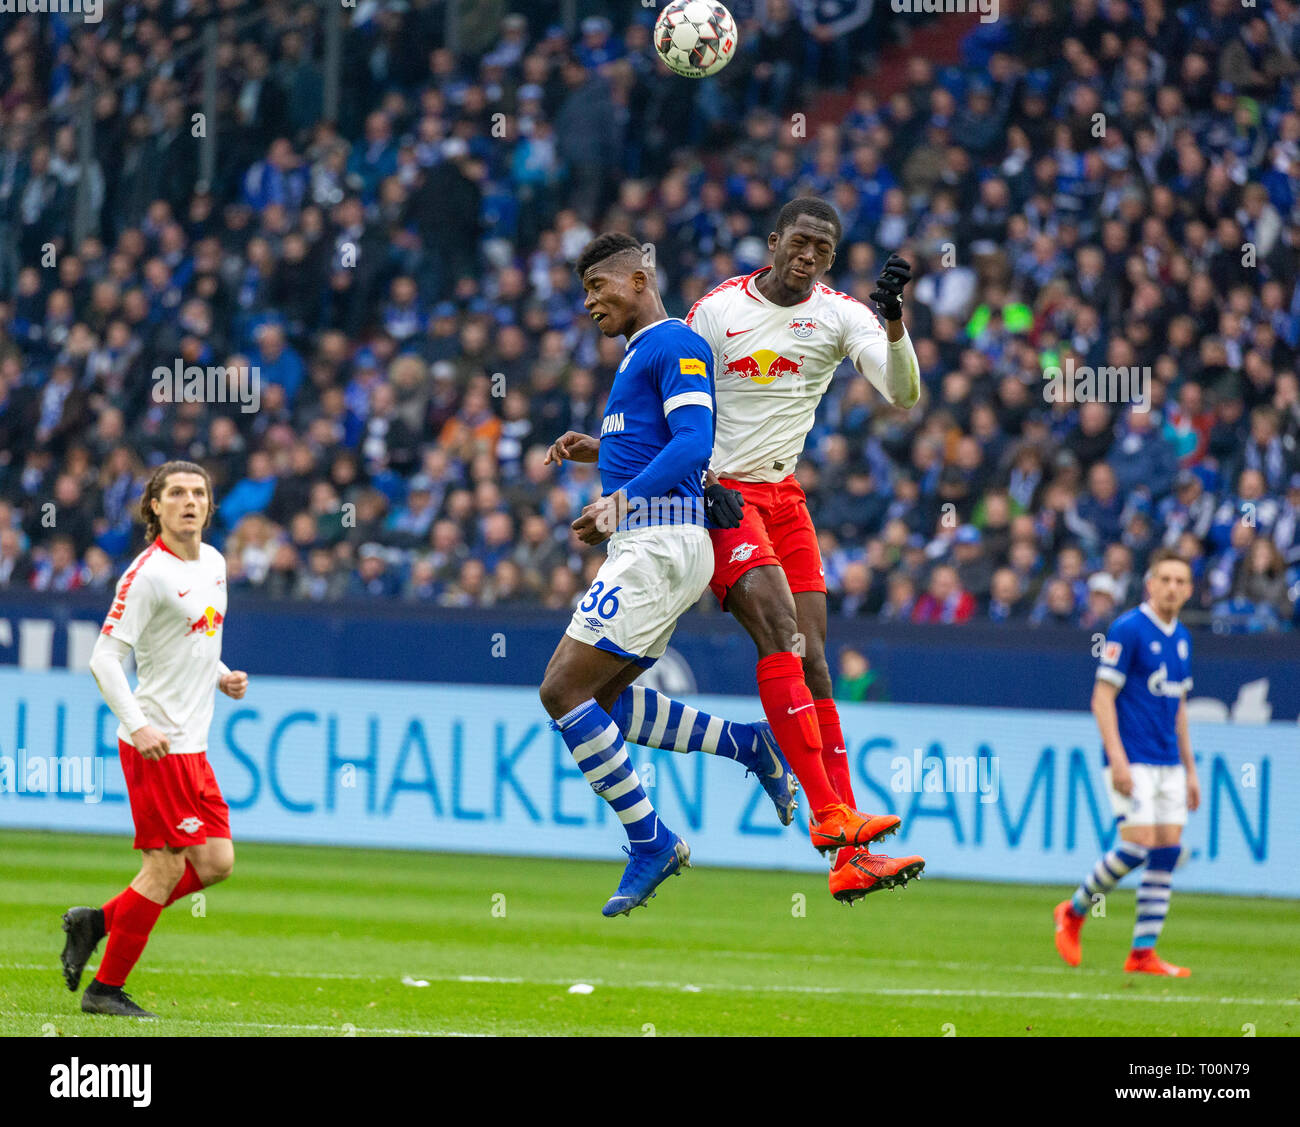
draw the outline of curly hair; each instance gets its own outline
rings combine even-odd
[[[146,529],[146,538],[150,543],[160,535],[161,527],[159,519],[152,509],[152,500],[160,499],[168,477],[177,473],[190,473],[202,476],[206,485],[209,503],[203,530],[211,525],[215,507],[212,480],[207,470],[192,461],[174,460],[160,465],[152,474],[140,500],[139,512]]]

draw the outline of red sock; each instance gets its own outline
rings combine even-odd
[[[115,926],[109,936],[103,959],[95,977],[102,985],[122,987],[148,942],[149,935],[164,906],[148,899],[129,886],[119,897],[113,914]]]
[[[185,864],[185,870],[167,902],[168,906],[185,896],[202,889],[204,885],[192,864],[187,860]]]
[[[123,891],[103,905],[102,910],[104,917],[104,923],[105,933],[111,931],[113,922],[116,912],[124,897],[125,893]]]
[[[852,791],[850,770],[839,716],[834,700],[827,698],[814,702],[822,741],[822,757],[828,778],[840,801],[856,809],[856,802]]]
[[[807,796],[814,815],[839,801],[827,775],[822,759],[822,742],[812,697],[804,680],[802,661],[792,652],[779,652],[759,659],[756,672],[759,695],[768,721],[780,746]]]

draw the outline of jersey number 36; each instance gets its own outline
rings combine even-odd
[[[598,580],[593,583],[579,608],[583,613],[589,613],[594,610],[601,619],[608,619],[617,613],[620,605],[616,596],[622,586],[613,586],[602,595],[604,585],[603,581]]]

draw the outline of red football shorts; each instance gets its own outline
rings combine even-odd
[[[716,566],[709,587],[724,606],[727,593],[745,572],[757,566],[778,565],[784,569],[792,593],[811,591],[826,593],[824,573],[815,529],[808,510],[804,492],[792,475],[776,483],[759,483],[720,478],[722,486],[740,491],[745,501],[741,524],[735,529],[710,529]]]
[[[230,838],[229,812],[205,753],[168,755],[159,760],[146,760],[132,744],[119,740],[118,748],[136,833],[134,843],[136,849],[182,848],[202,844],[209,838]]]

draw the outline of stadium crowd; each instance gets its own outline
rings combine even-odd
[[[965,34],[952,66],[910,57],[904,87],[880,99],[859,84],[847,114],[827,114],[825,95],[870,61],[865,48],[920,25],[871,1],[737,0],[741,51],[718,79],[694,83],[669,75],[650,47],[651,9],[617,25],[596,14],[567,36],[555,2],[464,4],[454,52],[444,45],[444,3],[375,0],[347,10],[339,121],[323,121],[322,19],[315,4],[271,0],[247,27],[243,0],[135,0],[85,28],[48,16],[9,21],[0,64],[0,589],[108,589],[141,542],[133,511],[149,466],[181,456],[211,469],[219,502],[210,536],[227,556],[232,587],[309,600],[380,596],[462,607],[528,603],[568,609],[604,554],[581,546],[567,526],[599,489],[593,466],[543,466],[545,447],[567,428],[596,434],[622,343],[602,339],[586,317],[572,263],[593,232],[620,228],[653,245],[668,312],[679,315],[722,278],[761,267],[776,210],[795,194],[820,194],[838,207],[845,231],[829,282],[864,301],[891,250],[915,264],[905,315],[923,367],[923,401],[909,414],[889,409],[846,363],[825,399],[797,472],[821,534],[833,614],[924,622],[1016,622],[1100,628],[1137,599],[1146,555],[1166,544],[1191,561],[1197,588],[1188,618],[1226,630],[1279,629],[1300,621],[1300,296],[1300,8],[1293,2],[1031,1]],[[160,402],[154,370],[182,364],[256,369],[258,402]],[[201,184],[192,115],[201,109],[200,26],[221,19],[217,177]],[[1139,393],[1125,402],[1069,401],[1044,376],[1088,367],[1130,374]],[[94,164],[81,168],[72,111],[85,84],[94,83]],[[76,202],[85,175],[94,232],[74,241]]]

